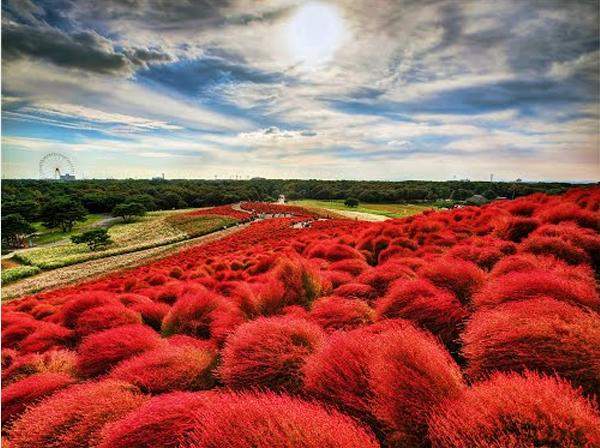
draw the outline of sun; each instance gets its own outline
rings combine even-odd
[[[331,60],[347,34],[344,21],[337,7],[330,4],[319,2],[311,2],[300,7],[290,19],[284,29],[290,59],[295,63],[299,63],[308,68],[316,68],[324,65]]]

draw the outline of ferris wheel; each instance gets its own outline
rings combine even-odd
[[[39,161],[39,175],[40,179],[67,180],[75,179],[75,171],[73,162],[66,156],[60,153],[48,153]]]

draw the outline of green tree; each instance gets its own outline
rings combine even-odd
[[[31,222],[35,221],[38,216],[39,212],[39,205],[33,200],[28,199],[28,200],[3,201],[2,208],[3,214],[7,215],[18,214],[22,216],[25,220]]]
[[[2,216],[1,222],[2,228],[2,240],[8,247],[22,247],[25,236],[32,233],[36,230],[26,221],[24,217],[17,213]]]
[[[122,218],[124,222],[131,222],[134,217],[140,217],[146,214],[146,210],[142,204],[135,202],[130,202],[117,205],[112,211],[112,216],[118,216]]]
[[[359,200],[355,198],[347,198],[344,202],[344,203],[347,207],[351,207],[353,208],[358,207],[359,203]]]
[[[56,228],[60,227],[63,232],[67,232],[71,231],[76,221],[84,221],[87,213],[84,207],[77,201],[64,196],[51,199],[43,206],[40,215],[40,217],[44,225],[48,228]]]
[[[94,251],[106,246],[112,242],[109,237],[107,229],[101,228],[90,230],[78,235],[73,235],[70,240],[75,244],[80,244],[84,243],[87,244],[90,250]]]

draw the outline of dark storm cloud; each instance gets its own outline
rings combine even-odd
[[[110,41],[93,31],[86,30],[69,34],[58,29],[47,26],[36,26],[13,23],[4,23],[2,29],[2,48],[4,60],[11,60],[23,58],[41,59],[60,66],[75,68],[97,73],[107,74],[128,73],[136,66],[145,66],[149,63],[170,61],[170,56],[155,50],[141,49],[129,49],[122,52],[117,52]]]
[[[48,27],[37,27],[12,23],[5,23],[2,28],[2,42],[3,58],[7,60],[30,57],[45,60],[61,66],[77,68],[99,73],[105,73],[126,72],[130,67],[130,62],[125,56],[114,51],[110,42],[95,32],[83,31],[72,34],[67,34],[59,30]]]

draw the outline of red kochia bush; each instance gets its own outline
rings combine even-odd
[[[513,373],[497,374],[487,381],[475,385],[453,399],[445,402],[434,410],[429,422],[428,437],[434,448],[446,448],[533,447],[590,448],[600,446],[600,417],[597,406],[584,398],[565,381],[558,378],[540,376],[534,373],[527,373],[523,376]]]
[[[113,295],[103,291],[90,291],[70,297],[61,309],[60,316],[61,323],[68,328],[74,328],[77,320],[81,313],[91,308],[97,307],[99,306],[117,303]]]
[[[473,263],[464,260],[453,258],[445,258],[424,266],[419,272],[420,276],[426,278],[438,287],[452,291],[460,301],[461,303],[466,304],[470,303],[472,295],[483,285],[486,279],[486,273]]]
[[[352,299],[361,299],[365,300],[369,302],[376,298],[378,293],[372,286],[359,283],[347,283],[347,284],[340,286],[334,290],[334,294],[338,296],[347,298]]]
[[[400,280],[392,284],[386,296],[377,301],[376,311],[378,319],[401,318],[413,321],[417,325],[430,331],[439,337],[448,346],[454,348],[454,343],[457,338],[460,324],[468,315],[467,311],[451,292],[438,288],[428,281],[423,279],[416,280]]]
[[[229,332],[243,321],[243,317],[240,311],[225,301],[223,297],[204,289],[191,293],[187,293],[176,302],[165,317],[162,324],[162,333],[166,336],[177,334],[185,334],[202,339],[216,338],[222,340]]]
[[[539,270],[533,270],[524,272],[512,272],[506,275],[497,277],[487,283],[474,297],[473,302],[476,307],[491,306],[510,301],[519,301],[542,296],[549,297],[576,305],[589,307],[596,310],[600,309],[600,298],[593,283],[561,277],[554,272]]]
[[[309,356],[303,368],[304,380],[304,389],[309,395],[336,406],[345,412],[364,420],[370,421],[372,395],[370,390],[368,370],[374,356],[376,345],[376,334],[372,333],[366,328],[361,328],[353,331],[336,333],[329,338],[321,349]]]
[[[109,305],[105,305],[88,309],[80,314],[75,323],[74,328],[79,337],[83,337],[93,333],[108,329],[131,324],[142,323],[140,314],[120,304],[113,304]]]
[[[335,296],[327,296],[319,299],[314,302],[310,313],[310,319],[318,324],[327,331],[344,330],[348,330],[369,324],[373,321],[374,312],[365,301],[357,299],[347,299]]]
[[[569,242],[557,237],[543,237],[537,236],[528,238],[522,245],[521,250],[530,253],[537,255],[552,255],[572,265],[576,265],[591,262],[586,252],[582,249],[577,247]]]
[[[16,357],[9,367],[2,370],[2,380],[5,385],[34,374],[47,372],[60,373],[64,373],[72,376],[76,374],[76,367],[77,357],[75,353],[69,350],[53,350],[43,353],[35,353]]]
[[[446,350],[429,334],[407,323],[382,334],[376,342],[377,352],[374,360],[370,366],[370,386],[374,393],[373,406],[374,415],[386,426],[388,434],[387,438],[388,444],[406,447],[422,447],[427,427],[426,420],[432,409],[443,400],[454,396],[462,391],[464,387],[462,376],[459,368]]]
[[[78,371],[85,376],[95,376],[105,373],[118,363],[126,359],[146,351],[156,349],[165,343],[156,332],[143,325],[128,325],[107,330],[90,335],[83,340],[78,349]]]
[[[43,352],[52,349],[58,349],[70,346],[74,339],[74,335],[73,331],[56,324],[45,322],[38,322],[38,328],[21,342],[20,347],[21,353]]]
[[[7,425],[25,410],[26,407],[59,390],[74,383],[75,379],[69,375],[62,373],[53,373],[49,372],[32,375],[5,387],[2,391],[2,399],[1,403],[2,411],[2,424]]]
[[[301,386],[301,374],[300,370],[307,356],[320,347],[323,341],[323,332],[318,326],[305,320],[282,317],[260,318],[242,325],[227,339],[225,347],[222,352],[222,365],[220,369],[220,375],[226,385],[234,389],[255,388],[266,388],[276,390],[296,391]]]
[[[467,374],[479,380],[494,371],[520,371],[524,369],[537,370],[549,373],[555,372],[591,393],[600,391],[600,315],[586,311],[571,305],[548,298],[538,298],[525,301],[506,303],[490,310],[477,311],[472,317],[462,336],[464,341],[463,353],[468,362]]]
[[[312,448],[334,447],[355,448],[375,448],[380,446],[369,432],[347,416],[325,408],[315,403],[309,403],[286,395],[246,393],[242,394],[225,393],[214,396],[210,406],[202,406],[193,411],[196,424],[190,438],[191,442],[185,447],[221,448],[225,447],[248,448],[289,448],[293,447]]]
[[[72,386],[59,392],[25,411],[15,423],[9,432],[9,438],[12,448],[78,448],[95,446],[99,439],[99,434],[105,424],[118,419],[140,406],[146,398],[138,392],[135,387],[124,383],[112,381],[102,381]]]
[[[132,305],[131,309],[139,313],[141,316],[143,323],[151,327],[157,331],[161,330],[162,321],[169,311],[171,307],[165,303],[157,302],[151,302],[149,303],[140,303]]]
[[[215,358],[210,352],[190,346],[174,346],[170,345],[151,351],[146,352],[142,354],[124,361],[115,367],[108,377],[136,385],[144,392],[156,394],[176,390],[197,390],[211,388],[214,382],[211,373]]]
[[[497,228],[497,233],[500,238],[515,242],[519,242],[540,226],[540,221],[534,218],[522,217],[515,217],[504,220]]]
[[[119,420],[106,426],[102,432],[102,438],[97,448],[148,448],[152,447],[175,448],[182,446],[189,438],[190,433],[196,423],[192,411],[210,404],[210,398],[214,392],[193,393],[189,392],[175,392],[154,397],[135,410]]]

